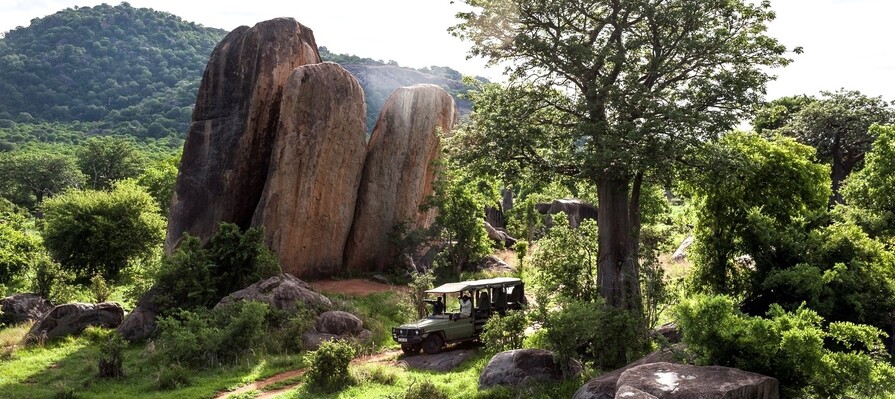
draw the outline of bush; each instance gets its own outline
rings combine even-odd
[[[683,336],[683,340],[696,355],[701,363],[734,367],[774,377],[780,381],[785,396],[794,397],[807,396],[812,397],[837,398],[852,394],[874,396],[895,391],[895,368],[886,361],[880,337],[886,335],[874,327],[844,322],[833,322],[824,328],[824,320],[815,312],[803,306],[793,312],[788,312],[777,306],[772,306],[766,318],[745,315],[736,310],[732,299],[725,296],[699,296],[679,303],[675,311]]]
[[[555,224],[548,233],[546,237],[539,241],[538,247],[531,256],[530,264],[537,265],[535,280],[538,288],[543,291],[573,301],[589,301],[596,300],[599,296],[599,289],[597,285],[598,257],[597,226],[594,220],[584,220],[577,229],[570,227],[564,215],[555,215]]]
[[[100,274],[95,274],[90,280],[90,290],[96,303],[106,302],[107,300],[112,293],[112,289],[106,281]]]
[[[116,281],[121,270],[134,260],[152,255],[154,248],[160,244],[164,236],[164,220],[158,213],[158,209],[152,197],[141,187],[130,181],[118,182],[111,192],[84,190],[72,190],[44,202],[46,227],[43,234],[46,247],[63,268],[74,273],[80,283],[86,283],[94,274],[100,274],[106,281]]]
[[[37,258],[34,266],[35,276],[32,282],[32,291],[54,303],[59,303],[66,302],[73,295],[71,285],[74,279],[73,275],[62,269],[60,265],[48,256],[44,255]]]
[[[188,386],[190,383],[190,375],[193,373],[188,369],[179,364],[173,364],[166,367],[162,367],[158,372],[154,383],[156,389],[161,390],[172,390],[182,388]]]
[[[593,361],[596,367],[602,369],[614,369],[622,366],[639,357],[649,349],[648,342],[641,320],[636,319],[629,311],[608,306],[601,300],[593,302],[583,302],[577,301],[567,302],[562,309],[549,313],[544,327],[547,329],[546,340],[551,349],[555,351],[562,366],[567,368],[572,358]]]
[[[118,378],[124,376],[123,365],[123,351],[126,346],[126,342],[122,336],[116,332],[112,331],[107,336],[106,340],[100,347],[100,356],[98,362],[99,377],[104,378]]]
[[[263,242],[263,230],[259,228],[251,228],[243,234],[235,224],[223,223],[204,249],[197,237],[186,236],[173,255],[163,260],[156,283],[157,291],[154,301],[164,315],[177,308],[187,309],[207,308],[212,306],[225,296],[260,280],[277,274],[281,271],[275,255]]]
[[[230,305],[212,310],[198,309],[194,311],[182,310],[171,316],[160,318],[159,323],[160,336],[157,342],[158,350],[157,354],[164,363],[171,364],[181,363],[195,368],[210,367],[234,362],[241,356],[261,347],[263,337],[267,334],[265,320],[269,312],[269,306],[264,303],[249,301],[241,301]]]
[[[353,374],[355,380],[360,384],[366,384],[370,383],[391,386],[395,385],[398,380],[398,373],[387,367],[380,365],[374,365],[372,366],[366,366],[356,369]]]
[[[31,263],[40,257],[40,242],[36,237],[19,228],[9,223],[0,222],[0,285],[8,284],[14,280],[21,277]]]
[[[524,332],[528,325],[527,315],[522,311],[514,311],[510,310],[504,317],[496,314],[487,321],[484,327],[484,331],[481,337],[488,351],[494,353],[523,348]]]
[[[327,392],[335,392],[352,383],[352,378],[348,369],[351,361],[355,355],[355,350],[350,344],[339,341],[327,341],[322,343],[319,349],[306,355],[306,362],[309,366],[305,376],[310,389],[314,391]]]
[[[414,381],[407,389],[402,396],[398,397],[402,399],[448,399],[448,395],[431,382],[427,381]]]

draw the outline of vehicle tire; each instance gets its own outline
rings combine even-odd
[[[444,345],[444,340],[439,334],[435,333],[428,336],[422,343],[422,350],[427,354],[435,354],[440,353]]]
[[[421,349],[421,344],[416,343],[418,344],[405,344],[401,345],[401,348],[404,354],[408,356],[418,355]]]

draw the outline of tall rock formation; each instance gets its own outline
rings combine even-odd
[[[284,271],[300,277],[328,276],[340,271],[345,243],[351,227],[366,149],[365,105],[362,88],[354,77],[339,65],[331,63],[300,66],[292,72],[283,91],[276,139],[274,143],[266,185],[254,215],[253,225],[265,227],[267,244],[278,255]]]
[[[279,123],[280,103],[283,88],[293,69],[302,65],[320,63],[320,58],[312,31],[289,17],[260,22],[253,27],[239,27],[226,36],[213,51],[202,79],[190,128],[186,141],[171,207],[165,246],[166,253],[173,251],[185,232],[198,236],[205,242],[214,232],[221,221],[234,223],[243,228],[249,227],[266,182],[276,130]]]
[[[454,102],[450,95],[438,86],[430,85],[419,85],[396,90],[386,101],[367,147],[367,151],[352,229],[345,247],[345,267],[351,271],[363,271],[382,270],[391,262],[394,255],[388,236],[397,224],[406,222],[413,228],[428,227],[434,221],[435,211],[421,212],[418,208],[433,191],[440,142],[438,132],[451,132],[457,118]]]

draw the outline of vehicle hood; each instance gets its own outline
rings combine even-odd
[[[426,330],[427,328],[437,324],[441,324],[447,320],[433,319],[422,319],[414,323],[403,324],[398,328],[407,329],[417,329]]]

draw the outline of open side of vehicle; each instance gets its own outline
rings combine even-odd
[[[519,278],[500,277],[496,278],[450,283],[425,291],[427,295],[436,299],[426,299],[427,303],[433,304],[433,312],[426,317],[414,323],[406,324],[392,329],[393,338],[400,343],[405,355],[417,354],[421,350],[428,354],[438,353],[448,344],[473,340],[478,340],[486,322],[494,314],[505,314],[507,310],[520,309],[527,303],[524,293],[524,284]],[[448,295],[456,294],[461,301],[460,309],[456,312],[439,312],[439,307],[448,303]],[[469,304],[463,305],[463,297],[468,297]],[[437,305],[437,298],[441,299],[441,305]]]

